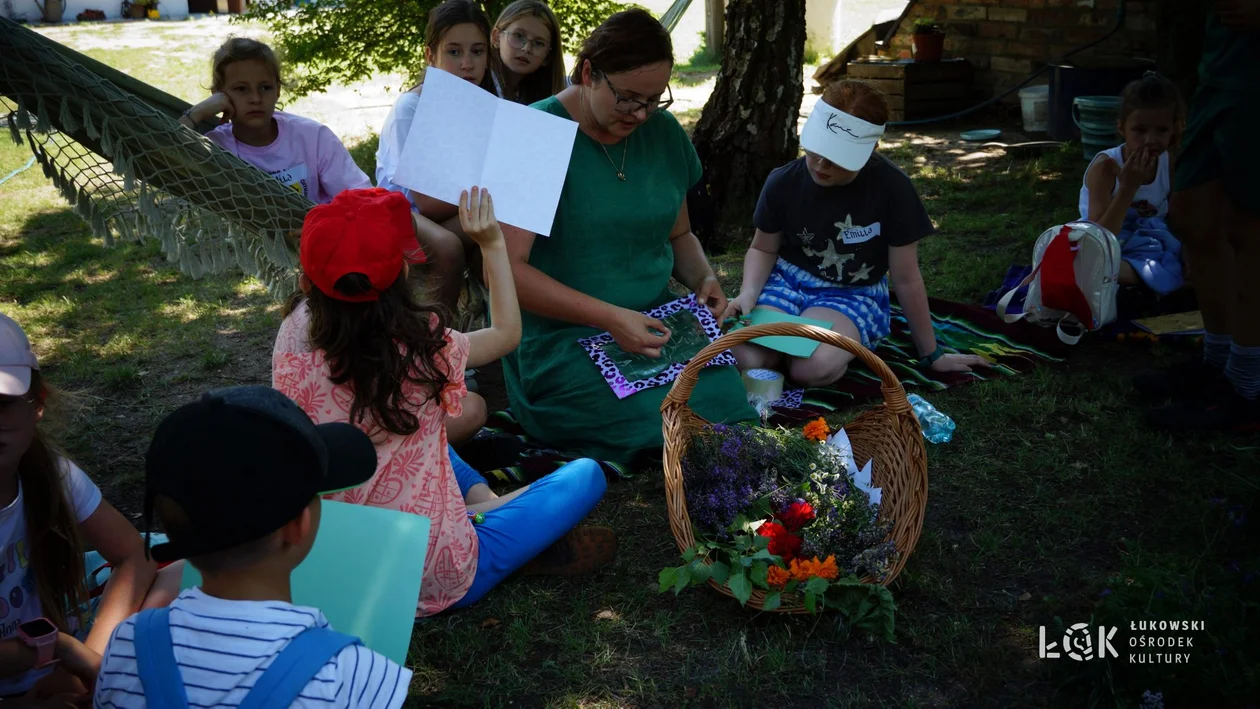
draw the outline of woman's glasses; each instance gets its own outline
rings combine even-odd
[[[550,51],[550,45],[547,41],[539,39],[531,39],[524,34],[518,31],[512,31],[506,34],[507,40],[510,46],[516,49],[525,51],[531,54],[539,56],[544,56]]]
[[[616,101],[614,110],[623,114],[633,114],[640,110],[644,110],[649,115],[656,111],[669,108],[674,101],[672,97],[672,89],[667,85],[666,90],[669,96],[663,100],[659,98],[653,101],[641,101],[623,96],[617,90],[605,76],[605,80]]]

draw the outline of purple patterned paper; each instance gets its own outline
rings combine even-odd
[[[672,383],[686,366],[690,360],[673,363],[664,371],[650,377],[631,381],[624,376],[616,364],[604,350],[605,346],[616,344],[611,334],[607,332],[595,336],[579,339],[578,343],[585,349],[619,400],[643,390]],[[720,326],[708,308],[696,301],[694,295],[675,300],[643,313],[649,317],[662,320],[682,310],[686,310],[694,315],[711,343],[721,335]],[[737,363],[729,350],[714,358],[705,366],[733,366]]]

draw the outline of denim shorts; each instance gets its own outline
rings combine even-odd
[[[843,314],[857,326],[863,345],[873,351],[889,333],[891,317],[889,290],[886,276],[877,283],[869,286],[846,286],[823,279],[779,258],[758,299],[757,305],[773,307],[792,315],[799,316],[810,307],[823,307]]]

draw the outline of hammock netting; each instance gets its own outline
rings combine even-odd
[[[296,286],[296,249],[303,219],[313,202],[178,123],[177,118],[190,105],[68,49],[19,24],[0,17],[0,113],[7,112],[7,125],[13,141],[29,146],[46,175],[107,246],[119,239],[135,241],[158,239],[168,259],[193,278],[237,268],[260,279],[274,297],[282,298]]]
[[[157,238],[166,257],[194,279],[236,268],[258,278],[277,300],[286,297],[296,287],[298,239],[305,214],[314,205],[310,200],[177,122],[190,104],[68,48],[4,17],[0,19],[0,112],[14,142],[29,147],[43,171],[107,247],[120,239],[139,242]],[[671,31],[692,0],[676,0],[661,19]],[[460,311],[477,313],[481,294],[466,292]]]

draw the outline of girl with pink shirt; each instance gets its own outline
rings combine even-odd
[[[275,110],[282,83],[279,63],[270,47],[253,39],[236,37],[227,40],[214,54],[211,96],[184,113],[179,122],[191,128],[222,113],[222,123],[205,135],[212,142],[265,172],[318,204],[327,204],[342,190],[372,187],[370,179],[355,163],[344,146],[329,128],[315,121]]]
[[[273,386],[294,400],[316,423],[349,422],[367,431],[376,445],[378,468],[367,484],[329,496],[333,499],[425,515],[432,523],[417,617],[473,603],[514,571],[571,575],[589,573],[612,560],[616,539],[608,528],[575,527],[596,506],[607,485],[599,466],[590,459],[575,461],[543,479],[501,497],[490,490],[482,476],[462,462],[447,443],[446,420],[460,414],[466,392],[464,369],[489,364],[517,347],[522,321],[503,237],[487,192],[474,188],[460,197],[460,226],[480,247],[490,294],[491,327],[464,334],[447,328],[441,306],[419,302],[407,282],[408,265],[403,252],[414,243],[410,204],[403,195],[382,189],[349,190],[307,214],[301,237],[302,293],[281,325],[273,354]]]

